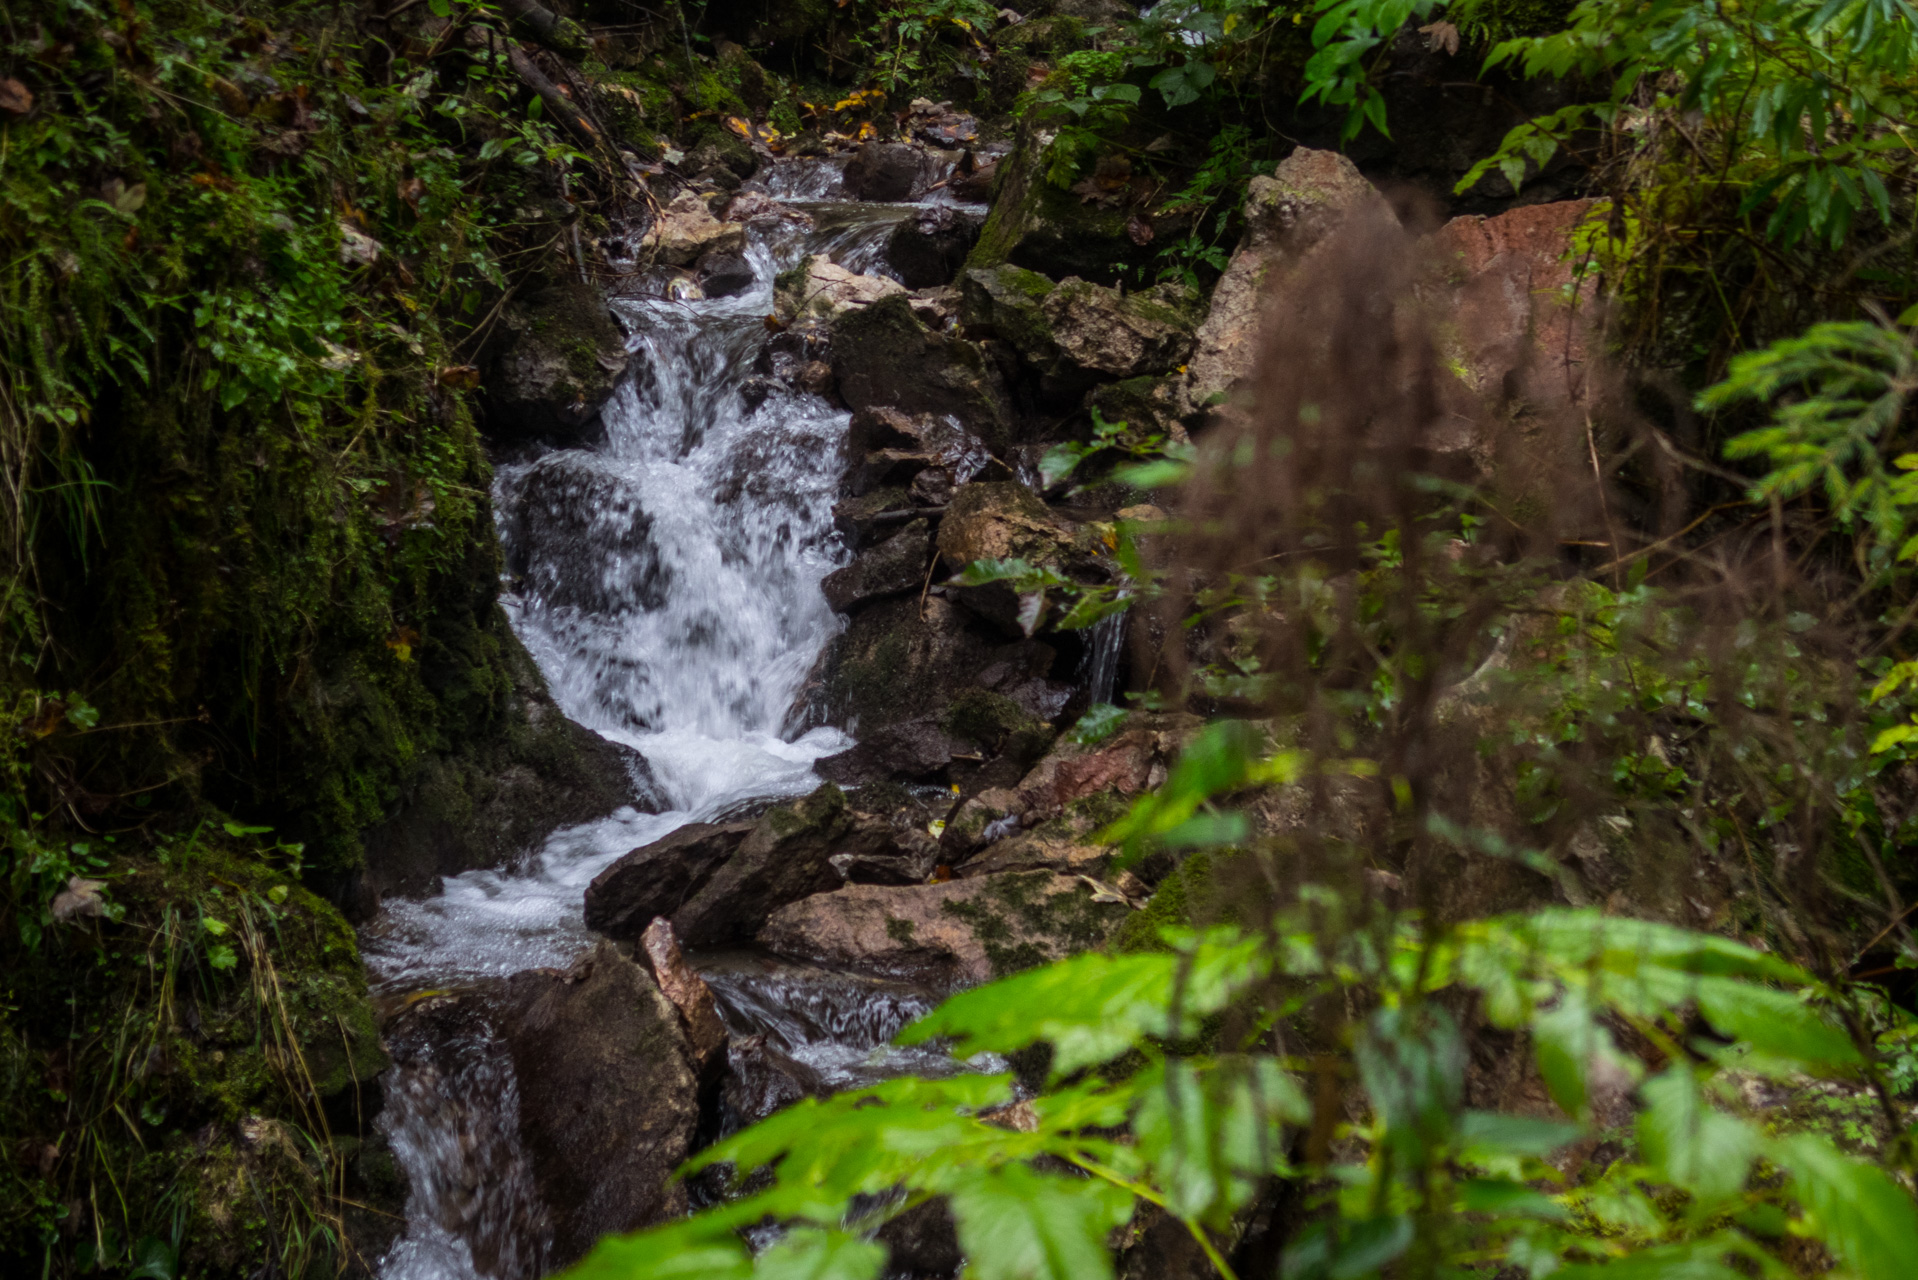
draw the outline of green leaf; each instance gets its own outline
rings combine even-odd
[[[1699,979],[1696,996],[1700,1012],[1719,1030],[1769,1056],[1831,1066],[1855,1065],[1863,1058],[1846,1033],[1792,993],[1752,983],[1716,978]]]
[[[749,1280],[753,1275],[752,1258],[745,1244],[733,1231],[729,1214],[710,1212],[634,1235],[604,1237],[583,1260],[564,1273],[566,1280]]]
[[[1233,994],[1262,975],[1269,964],[1255,942],[1222,934],[1201,942],[1188,955],[1155,953],[1118,956],[1087,953],[955,995],[899,1033],[898,1042],[911,1045],[937,1037],[957,1037],[954,1051],[964,1057],[983,1051],[1008,1053],[1042,1040],[1053,1046],[1052,1072],[1055,1078],[1111,1059],[1149,1037],[1188,1036],[1203,1017],[1223,1007]]]
[[[1248,1202],[1262,1179],[1284,1167],[1282,1129],[1284,1122],[1304,1123],[1313,1113],[1298,1085],[1269,1058],[1234,1058],[1202,1067],[1190,1060],[1173,1060],[1137,1081],[1140,1104],[1133,1127],[1139,1153],[1153,1165],[1157,1184],[1165,1189],[1167,1208],[1182,1218],[1202,1220],[1224,1229],[1234,1212]]]
[[[950,1202],[967,1262],[967,1280],[1109,1280],[1113,1272],[1104,1237],[1129,1217],[1134,1199],[1129,1193],[1100,1179],[1069,1179],[1038,1174],[1018,1164],[974,1176],[952,1190]]]
[[[1459,1184],[1459,1206],[1467,1211],[1501,1215],[1525,1216],[1552,1220],[1562,1220],[1570,1216],[1568,1210],[1558,1202],[1522,1183],[1501,1179],[1468,1179]]]
[[[1742,1191],[1752,1166],[1761,1151],[1761,1136],[1751,1124],[1717,1110],[1703,1097],[1690,1067],[1680,1063],[1641,1085],[1641,1094],[1647,1105],[1637,1120],[1642,1158],[1666,1180],[1694,1194],[1697,1209],[1708,1210]]]
[[[1094,745],[1105,740],[1120,729],[1126,721],[1128,713],[1124,708],[1108,703],[1097,703],[1089,707],[1067,734],[1069,740],[1084,745]]]
[[[1792,1176],[1792,1189],[1811,1217],[1814,1233],[1844,1265],[1862,1280],[1902,1280],[1912,1274],[1913,1261],[1918,1258],[1918,1210],[1909,1194],[1887,1173],[1844,1155],[1827,1140],[1815,1134],[1803,1133],[1770,1142],[1766,1154]]]
[[[1733,1268],[1723,1260],[1727,1253],[1748,1253],[1747,1249],[1738,1247],[1720,1235],[1708,1239],[1645,1249],[1603,1264],[1575,1264],[1552,1272],[1554,1280],[1750,1280],[1746,1273]]]
[[[886,1247],[842,1232],[813,1229],[798,1229],[758,1258],[752,1274],[759,1280],[874,1280],[885,1265],[888,1253]]]
[[[1543,1157],[1578,1139],[1583,1131],[1577,1126],[1561,1122],[1510,1114],[1480,1111],[1467,1111],[1458,1119],[1457,1132],[1461,1147],[1461,1158],[1471,1162],[1475,1156],[1508,1155]]]

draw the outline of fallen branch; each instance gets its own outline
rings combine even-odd
[[[508,40],[507,47],[509,65],[516,75],[542,100],[548,112],[596,152],[607,146],[600,133],[518,45]]]

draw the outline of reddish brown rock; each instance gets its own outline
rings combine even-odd
[[[904,978],[954,990],[1099,946],[1130,908],[1083,877],[1034,871],[915,886],[852,885],[793,903],[774,912],[758,936],[761,944],[782,955],[885,977]]]
[[[1534,410],[1554,410],[1583,403],[1587,393],[1587,339],[1596,287],[1595,277],[1578,278],[1578,264],[1573,259],[1573,233],[1592,208],[1591,200],[1577,200],[1522,207],[1494,217],[1470,216],[1452,219],[1432,237],[1431,246],[1455,300],[1448,309],[1463,348],[1458,354],[1471,384],[1480,394],[1510,403],[1515,400]]]
[[[705,1077],[722,1062],[728,1034],[717,1012],[716,1000],[703,978],[686,963],[669,919],[655,918],[640,937],[639,950],[661,991],[678,1011],[696,1072]]]

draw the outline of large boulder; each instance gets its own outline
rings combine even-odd
[[[1165,374],[1183,361],[1193,345],[1197,297],[1181,285],[1167,284],[1129,294],[1070,276],[1055,285],[1048,277],[1012,264],[967,268],[962,281],[962,311],[969,333],[1001,337],[1038,370],[1047,393],[1078,392],[1101,380]]]
[[[922,602],[914,596],[888,598],[859,609],[827,659],[825,704],[833,719],[864,740],[886,727],[929,717],[940,717],[958,694],[977,685],[983,674],[992,669],[1008,687],[1048,677],[1056,657],[1054,649],[1038,640],[1006,641],[974,623],[974,615],[935,593]]]
[[[1069,276],[1041,304],[1062,360],[1087,373],[1122,379],[1168,372],[1185,358],[1192,347],[1196,297],[1182,285],[1167,283],[1145,290],[1124,294]]]
[[[669,917],[694,896],[754,829],[750,822],[718,824],[690,823],[649,844],[634,849],[603,870],[589,885],[585,895],[585,922],[590,929],[615,939],[637,938],[657,917]]]
[[[1431,238],[1430,247],[1449,292],[1453,365],[1477,393],[1500,402],[1506,410],[1555,411],[1583,402],[1587,394],[1588,343],[1596,281],[1590,273],[1579,279],[1571,253],[1573,233],[1590,212],[1592,201],[1578,200],[1520,207],[1495,217],[1469,216],[1452,219]]]
[[[499,1030],[510,1051],[519,1092],[519,1130],[540,1194],[552,1215],[552,1265],[575,1262],[604,1234],[630,1231],[686,1212],[686,1189],[669,1175],[690,1153],[698,1117],[698,1084],[679,1016],[646,969],[604,942],[569,970],[531,969],[505,980],[497,996]]]
[[[993,449],[1003,448],[1014,436],[1014,414],[998,369],[977,344],[930,330],[920,321],[905,296],[890,296],[844,316],[835,327],[831,359],[842,399],[853,410],[885,405],[909,414],[928,413],[949,415]]]
[[[872,141],[864,144],[853,156],[846,166],[843,177],[844,190],[854,200],[895,203],[912,200],[923,194],[931,182],[932,160],[923,149],[907,144]]]
[[[941,522],[937,547],[949,571],[956,573],[974,561],[1016,558],[1043,565],[1059,564],[1072,550],[1072,537],[1041,499],[1018,481],[972,483],[962,486],[955,493]]]
[[[831,319],[846,311],[869,306],[885,298],[905,293],[905,288],[897,281],[884,277],[855,273],[818,254],[778,277],[775,301],[776,315],[786,325],[803,316]]]
[[[1097,553],[1103,550],[1087,526],[1072,526],[1053,514],[1035,493],[1017,481],[973,483],[959,487],[948,502],[936,541],[941,559],[951,573],[960,573],[972,562],[1014,559],[1081,581],[1102,579],[1106,572]],[[1044,618],[1045,601],[1021,597],[1007,581],[996,581],[973,586],[947,585],[947,594],[1010,637],[1031,633]]]
[[[886,261],[909,289],[926,289],[951,284],[978,237],[985,215],[940,204],[923,210],[899,222],[887,241]]]
[[[1007,262],[1060,277],[1072,275],[1104,284],[1116,283],[1130,269],[1149,265],[1167,237],[1182,234],[1190,224],[1189,215],[1169,214],[1139,204],[1123,182],[1115,190],[1089,192],[1054,185],[1048,178],[1046,151],[1055,134],[1029,125],[1022,129],[1016,147],[1000,164],[991,210],[968,260],[968,267],[988,267]]]
[[[951,991],[1099,946],[1130,911],[1126,902],[1084,878],[1039,872],[985,877],[916,886],[851,885],[793,903],[772,914],[759,934],[759,943],[780,955],[879,976],[912,980]]]
[[[984,474],[993,479],[1008,474],[1002,464],[997,463],[984,443],[946,415],[928,413],[906,414],[884,406],[865,408],[853,415],[847,434],[848,469],[846,490],[855,497],[890,486],[907,486],[916,498],[927,488],[916,481],[920,473],[931,468],[941,471],[939,488],[949,497],[951,489]]]
[[[860,553],[851,564],[827,576],[821,584],[824,595],[834,611],[844,612],[871,600],[918,590],[925,585],[931,550],[930,525],[923,519],[912,521],[881,543]]]
[[[760,818],[729,859],[710,876],[703,887],[671,916],[674,931],[688,947],[716,947],[748,941],[773,911],[786,904],[836,887],[843,879],[829,860],[836,854],[868,852],[889,847],[892,833],[881,824],[859,822],[838,786],[827,782],[806,798],[773,808]]]
[[[1354,217],[1376,219],[1381,226],[1397,227],[1396,220],[1384,199],[1344,155],[1300,147],[1279,164],[1272,177],[1256,177],[1250,182],[1244,208],[1245,231],[1227,269],[1214,290],[1209,311],[1199,328],[1189,364],[1188,396],[1195,408],[1221,402],[1252,374],[1261,351],[1262,318],[1266,302],[1280,287],[1280,281],[1335,229]]]
[[[352,915],[369,919],[388,895],[423,896],[437,892],[440,878],[476,868],[515,865],[539,848],[553,830],[601,818],[626,805],[651,813],[666,807],[666,799],[643,756],[568,719],[549,695],[538,667],[501,617],[494,633],[470,636],[470,644],[498,643],[511,679],[512,716],[501,733],[457,751],[430,755],[418,763],[392,816],[363,834],[364,867],[339,894]]]
[[[558,279],[520,302],[507,306],[500,315],[499,332],[490,344],[481,377],[480,421],[487,436],[500,444],[536,441],[565,446],[592,442],[600,432],[599,414],[629,364],[625,337],[596,288],[576,280]]]

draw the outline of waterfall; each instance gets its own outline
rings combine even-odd
[[[409,1180],[406,1233],[378,1265],[382,1280],[534,1280],[546,1268],[550,1229],[519,1138],[518,1091],[509,1054],[486,1022],[486,985],[530,968],[566,966],[592,945],[582,917],[585,887],[614,860],[690,821],[713,820],[750,802],[806,793],[818,785],[811,763],[852,744],[840,730],[808,724],[807,677],[842,623],[824,601],[819,582],[848,558],[833,525],[849,415],[815,395],[758,380],[750,398],[745,385],[764,341],[775,276],[815,253],[867,274],[881,270],[890,229],[916,207],[836,202],[839,165],[776,166],[755,184],[807,211],[811,223],[771,220],[748,231],[753,287],[731,298],[689,300],[678,273],[646,275],[610,304],[628,328],[633,371],[603,411],[604,436],[595,446],[550,450],[499,465],[493,492],[509,579],[502,604],[566,715],[644,756],[672,809],[653,815],[628,809],[556,833],[523,865],[451,876],[435,898],[388,902],[362,938],[377,993],[402,1010],[388,1026],[393,1057],[380,1124]],[[707,975],[733,1039],[720,1127],[735,1129],[792,1100],[795,1089],[840,1090],[898,1075],[1000,1068],[995,1059],[960,1064],[936,1049],[890,1047],[898,1028],[936,1003],[930,992],[746,954],[689,957]]]
[[[740,390],[763,340],[774,275],[810,253],[868,247],[884,238],[865,221],[841,213],[816,232],[754,230],[747,251],[756,282],[738,297],[683,302],[667,287],[612,302],[629,329],[635,372],[603,411],[604,437],[595,447],[554,450],[499,467],[494,494],[510,578],[504,606],[566,715],[646,756],[673,809],[656,815],[623,809],[602,820],[557,832],[525,866],[452,876],[434,899],[391,902],[365,932],[365,953],[378,990],[390,998],[431,989],[458,991],[532,967],[566,965],[590,944],[581,918],[584,889],[599,871],[630,849],[746,801],[811,791],[813,760],[851,744],[840,731],[819,727],[793,737],[808,673],[841,624],[820,594],[819,581],[847,558],[832,525],[848,415],[812,394],[778,389],[750,412]],[[453,1032],[405,1013],[389,1032],[395,1057],[380,1123],[410,1181],[406,1234],[379,1265],[384,1280],[531,1280],[544,1269],[542,1210],[519,1144],[517,1095],[510,1062],[474,1000]]]

